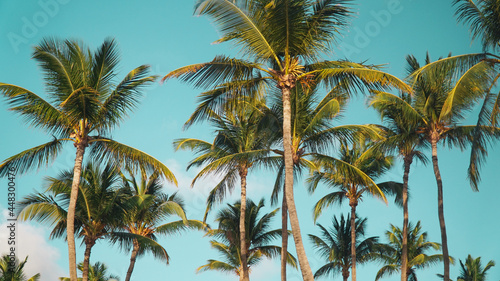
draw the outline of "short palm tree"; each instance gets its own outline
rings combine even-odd
[[[443,261],[443,255],[439,254],[429,255],[426,253],[430,250],[440,250],[441,247],[439,243],[427,241],[427,232],[422,232],[422,228],[419,220],[416,225],[409,224],[407,237],[408,245],[407,263],[404,269],[409,281],[417,281],[416,270],[423,269]],[[389,242],[376,256],[376,257],[385,264],[378,272],[376,276],[376,280],[400,272],[402,267],[403,261],[402,248],[403,234],[402,230],[398,227],[391,225],[391,230],[386,232],[386,236]],[[450,261],[454,261],[450,257]]]
[[[479,125],[460,125],[473,105],[468,96],[456,95],[456,82],[453,78],[454,72],[451,66],[443,63],[434,66],[432,71],[421,72],[432,62],[428,54],[426,60],[426,65],[421,67],[415,56],[407,56],[408,67],[407,69],[413,82],[414,96],[411,104],[395,95],[380,92],[376,94],[377,103],[386,105],[401,107],[405,119],[418,127],[418,132],[424,136],[431,146],[433,168],[437,184],[438,194],[438,215],[440,224],[445,280],[449,280],[449,258],[443,199],[443,184],[438,163],[437,144],[446,141],[451,146],[455,145],[463,149],[469,145],[475,149],[486,150],[486,143],[477,143],[475,137],[478,133],[486,139],[500,138],[500,129],[489,126]],[[470,91],[480,90],[479,86]]]
[[[475,259],[469,254],[465,261],[465,265],[460,259],[460,273],[458,277],[457,276],[457,281],[486,281],[487,271],[491,269],[491,267],[495,266],[495,261],[491,260],[483,267],[481,263],[481,257],[475,258]]]
[[[213,248],[217,250],[223,257],[225,261],[212,260],[208,260],[208,263],[198,268],[197,271],[215,270],[225,272],[234,272],[237,276],[241,276],[242,267],[241,258],[242,253],[240,249],[239,231],[240,207],[240,202],[228,206],[217,214],[216,219],[218,223],[218,229],[211,230],[206,234],[217,239],[210,241]],[[281,252],[281,247],[270,245],[271,241],[279,237],[281,233],[281,229],[270,230],[272,218],[276,215],[278,208],[267,214],[259,214],[264,205],[263,199],[257,205],[251,200],[247,200],[247,210],[245,219],[246,235],[246,244],[247,266],[249,271],[252,266],[257,264],[264,258],[274,258],[279,256]],[[288,263],[294,267],[297,267],[296,259],[288,252]]]
[[[193,180],[193,185],[200,178],[210,174],[221,175],[222,179],[212,190],[207,200],[207,208],[204,220],[205,221],[208,213],[212,208],[214,204],[221,201],[229,191],[233,190],[237,179],[239,176],[241,189],[240,233],[242,266],[241,276],[242,280],[249,280],[246,264],[246,256],[247,247],[245,239],[246,235],[244,226],[246,209],[247,179],[247,175],[250,169],[257,166],[265,157],[268,153],[266,135],[258,130],[261,116],[261,112],[257,110],[251,104],[247,104],[232,112],[228,111],[221,116],[213,112],[210,121],[217,129],[217,135],[212,143],[196,139],[180,139],[173,142],[177,149],[187,149],[194,150],[199,156],[189,163],[188,168],[205,165]]]
[[[403,159],[403,166],[404,170],[403,179],[402,202],[403,208],[403,223],[402,246],[401,281],[407,281],[408,277],[405,269],[407,265],[408,253],[407,243],[409,217],[408,210],[408,189],[410,169],[411,165],[416,158],[425,164],[427,163],[427,159],[420,149],[428,146],[428,143],[420,132],[418,124],[411,120],[405,119],[404,107],[394,104],[385,104],[383,100],[378,98],[377,94],[383,93],[375,91],[371,98],[370,106],[374,107],[380,115],[385,125],[385,138],[377,142],[372,148],[384,151],[388,153],[395,153]],[[412,96],[403,93],[399,96],[402,102],[412,104]]]
[[[40,280],[40,275],[39,273],[29,278],[26,277],[24,273],[24,267],[27,262],[28,258],[27,256],[24,261],[20,261],[15,257],[10,256],[6,254],[0,258],[0,281],[36,281]]]
[[[313,175],[308,179],[310,192],[314,192],[320,182],[324,183],[329,186],[338,190],[323,196],[316,204],[314,208],[314,219],[316,220],[325,208],[335,203],[341,204],[344,200],[348,200],[351,211],[350,219],[351,227],[351,268],[352,281],[356,281],[356,236],[355,232],[356,208],[358,204],[362,199],[363,195],[368,194],[382,199],[386,202],[386,194],[396,195],[396,203],[401,201],[402,184],[390,181],[376,184],[373,180],[381,176],[393,166],[393,157],[385,155],[381,150],[370,149],[370,143],[361,142],[352,144],[350,148],[346,142],[341,142],[340,153],[340,158],[323,155],[316,155],[315,157],[319,170],[314,171]]]
[[[96,262],[95,264],[89,266],[89,276],[88,280],[91,281],[119,281],[119,277],[111,274],[108,274],[108,269],[106,265],[100,262]],[[78,269],[82,272],[83,272],[83,263],[79,263],[78,265]],[[59,280],[62,281],[70,281],[70,278],[64,277],[60,277]],[[82,279],[78,278],[79,281]]]
[[[206,0],[197,2],[195,14],[210,16],[223,34],[219,42],[233,41],[236,46],[240,47],[246,58],[240,59],[218,56],[210,62],[191,65],[170,72],[162,79],[178,78],[209,90],[204,95],[203,107],[217,106],[223,100],[236,95],[251,95],[278,88],[283,106],[283,145],[285,168],[285,192],[291,227],[303,279],[307,281],[313,280],[313,275],[304,249],[293,193],[293,171],[291,117],[291,107],[290,100],[291,90],[298,84],[308,85],[321,82],[332,88],[339,84],[351,90],[365,86],[395,86],[405,90],[411,91],[401,80],[377,69],[360,64],[343,61],[326,61],[321,58],[322,54],[331,50],[332,43],[337,37],[351,15],[347,0],[263,0],[251,1]],[[199,114],[194,120],[202,120],[205,110],[197,110]]]
[[[83,168],[75,211],[75,230],[78,236],[83,239],[85,246],[84,259],[82,265],[82,280],[87,281],[89,277],[89,269],[91,250],[98,240],[106,238],[112,230],[118,226],[123,215],[123,209],[122,205],[126,195],[124,189],[119,189],[121,177],[117,169],[111,165],[101,168],[96,164],[88,163]],[[73,170],[63,171],[57,178],[48,177],[46,181],[48,185],[46,192],[29,195],[20,201],[21,212],[18,217],[22,220],[33,220],[54,225],[50,238],[63,237],[67,230],[67,208],[71,195],[73,176]]]
[[[67,217],[67,235],[70,277],[72,281],[76,281],[77,275],[74,230],[75,209],[84,154],[89,148],[91,156],[101,160],[111,160],[134,166],[140,165],[149,170],[157,170],[169,181],[176,183],[175,177],[165,165],[150,155],[107,137],[111,132],[139,103],[144,88],[157,78],[148,74],[150,67],[143,65],[130,71],[121,82],[114,82],[119,59],[116,42],[112,39],[107,39],[96,51],[92,51],[81,42],[73,40],[60,40],[47,38],[34,48],[33,56],[43,70],[47,99],[19,86],[0,82],[0,92],[8,101],[10,109],[24,117],[28,124],[42,129],[54,136],[53,140],[17,154],[3,161],[0,165],[0,176],[5,176],[10,167],[15,167],[19,173],[47,165],[60,154],[65,143],[71,142],[76,149],[72,188]]]
[[[351,252],[352,234],[349,214],[345,219],[342,214],[339,221],[335,215],[332,219],[332,227],[327,228],[320,224],[317,224],[321,231],[321,236],[309,234],[309,237],[314,244],[314,247],[320,255],[327,263],[318,269],[315,274],[315,278],[320,277],[334,276],[338,273],[341,273],[344,281],[347,281],[349,276],[349,270],[352,264]],[[378,237],[371,237],[364,239],[365,231],[366,219],[357,218],[355,223],[356,243],[355,245],[357,258],[357,262],[361,264],[373,259],[373,254],[378,250]]]
[[[169,262],[169,256],[167,252],[157,241],[158,235],[167,235],[181,232],[188,228],[205,229],[204,225],[201,221],[193,220],[188,220],[185,213],[183,202],[179,196],[175,193],[169,196],[161,191],[163,185],[158,173],[149,176],[149,178],[143,170],[139,181],[134,177],[128,179],[123,176],[123,180],[128,196],[124,201],[123,205],[125,210],[123,218],[120,222],[120,228],[125,231],[115,230],[110,235],[111,242],[118,242],[122,248],[127,250],[132,249],[131,253],[130,264],[126,276],[125,281],[129,281],[131,277],[137,258],[149,252],[153,254],[156,258]],[[167,219],[173,215],[178,216],[180,220],[162,223]],[[129,171],[129,174],[133,175],[133,171]]]

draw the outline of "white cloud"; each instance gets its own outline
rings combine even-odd
[[[250,278],[256,280],[279,280],[281,272],[279,261],[278,259],[278,262],[273,260],[268,259],[264,259],[259,263],[251,268],[251,271]]]
[[[29,278],[37,273],[41,273],[41,280],[58,280],[59,277],[69,275],[58,265],[58,261],[61,255],[59,249],[49,244],[48,240],[49,232],[46,228],[38,227],[25,223],[16,222],[17,231],[15,236],[16,246],[16,254],[19,260],[23,260],[28,255],[28,260],[24,268],[24,271]],[[0,253],[4,254],[9,252],[9,246],[6,241],[10,234],[8,227],[7,229],[8,224],[6,220],[7,216],[7,211],[2,208],[2,222],[0,225],[0,241],[3,241],[0,245]]]

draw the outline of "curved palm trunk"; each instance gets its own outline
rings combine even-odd
[[[127,274],[125,280],[126,281],[130,281],[131,276],[135,265],[136,259],[137,256],[140,248],[140,246],[137,240],[135,239],[134,238],[133,245],[133,250],[131,255],[129,269],[128,267]]]
[[[89,269],[90,260],[91,250],[94,245],[95,245],[95,241],[89,240],[85,242],[86,246],[85,252],[84,255],[83,266],[82,277],[82,281],[88,281]]]
[[[445,222],[444,214],[443,197],[443,188],[442,181],[438,164],[437,151],[437,137],[431,137],[432,155],[432,159],[435,176],[437,182],[438,192],[438,214],[441,232],[442,246],[444,269],[443,280],[447,281],[451,279],[449,279],[449,255],[448,250],[446,229]]]
[[[351,227],[351,253],[352,281],[356,281],[356,228],[355,224],[356,216],[356,210],[357,202],[352,202],[350,203],[351,209],[351,217],[350,221]]]
[[[73,180],[71,189],[70,200],[68,208],[67,219],[67,237],[69,260],[69,265],[70,277],[71,281],[77,281],[76,253],[74,227],[75,211],[81,174],[82,170],[82,166],[83,158],[85,150],[85,146],[80,144],[75,148],[77,148],[73,175]]]
[[[293,170],[292,147],[292,121],[290,98],[290,89],[284,86],[281,91],[283,102],[283,147],[285,162],[285,186],[286,202],[288,209],[288,214],[290,218],[290,224],[292,228],[293,241],[295,242],[295,247],[297,251],[297,256],[304,281],[312,281],[314,278],[311,268],[307,259],[306,253],[300,232],[299,219],[297,215],[297,210],[295,207],[295,202],[293,196]]]
[[[240,230],[240,253],[241,265],[242,269],[240,272],[240,281],[249,281],[249,275],[247,261],[247,256],[248,254],[246,242],[246,229],[245,225],[246,209],[246,188],[247,182],[246,184],[247,169],[242,167],[240,171],[241,187],[241,193],[240,216],[239,226]]]
[[[403,188],[403,218],[404,216],[403,222],[402,253],[401,262],[402,260],[401,269],[401,281],[408,281],[407,268],[408,256],[407,252],[408,252],[407,246],[408,242],[408,222],[409,218],[408,209],[408,187],[410,167],[412,162],[412,157],[407,155],[404,160],[404,165]]]
[[[282,213],[282,238],[281,259],[281,281],[286,281],[287,277],[286,276],[287,268],[288,236],[288,209],[286,203],[286,196],[285,189],[283,189]]]

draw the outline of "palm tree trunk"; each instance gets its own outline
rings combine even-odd
[[[133,250],[131,255],[129,269],[128,267],[127,274],[125,280],[126,281],[130,281],[131,276],[135,265],[136,259],[137,256],[140,248],[140,246],[137,240],[135,239],[134,238],[133,245]]]
[[[88,281],[89,269],[90,260],[91,250],[94,245],[95,245],[95,241],[89,240],[85,242],[86,247],[84,255],[83,266],[82,277],[82,281]]]
[[[68,208],[67,219],[67,240],[68,244],[69,264],[70,277],[71,281],[77,281],[76,252],[75,242],[74,227],[75,212],[76,204],[82,169],[82,165],[85,149],[84,145],[79,144],[75,147],[77,148],[74,168],[72,185],[69,204]]]
[[[349,267],[344,268],[343,266],[342,271],[343,281],[347,281],[349,276]]]
[[[356,210],[357,202],[352,202],[350,203],[351,209],[351,217],[350,221],[351,225],[351,265],[352,271],[351,269],[352,275],[352,281],[356,281],[356,227],[355,223],[356,217]]]
[[[240,272],[240,281],[249,281],[249,275],[247,261],[247,256],[248,254],[246,242],[246,225],[245,221],[246,215],[246,188],[247,182],[246,184],[247,169],[242,167],[240,171],[241,187],[241,193],[240,216],[239,226],[240,230],[240,253],[241,265],[242,269]]]
[[[313,281],[314,279],[313,274],[308,261],[303,244],[296,207],[294,202],[293,185],[293,172],[294,166],[292,156],[291,129],[291,111],[290,92],[290,88],[286,87],[282,87],[283,113],[283,143],[284,149],[285,171],[285,185],[286,201],[289,213],[290,222],[292,230],[292,233],[294,240],[302,276],[304,281]]]
[[[446,281],[450,280],[449,277],[449,255],[448,250],[446,229],[445,222],[444,214],[443,195],[443,188],[442,181],[438,164],[437,151],[437,140],[438,140],[436,136],[431,136],[432,155],[432,159],[435,176],[437,182],[438,192],[438,214],[441,232],[442,246],[443,257],[444,269],[443,280]]]
[[[401,262],[402,260],[401,269],[401,281],[408,281],[407,268],[408,256],[407,252],[408,252],[407,248],[408,238],[408,222],[409,218],[408,209],[408,187],[410,167],[412,162],[412,157],[406,154],[404,161],[404,165],[403,188],[403,218],[404,216],[403,222],[402,253]]]
[[[288,211],[286,203],[286,195],[284,187],[283,189],[282,214],[282,238],[281,259],[281,281],[286,281],[287,277],[286,278],[287,266],[288,242]]]

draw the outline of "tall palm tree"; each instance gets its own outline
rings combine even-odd
[[[418,78],[413,78],[414,97],[411,104],[395,95],[380,92],[376,94],[377,103],[401,107],[406,119],[418,126],[418,132],[424,136],[431,146],[433,168],[437,184],[438,196],[438,215],[440,224],[445,280],[449,280],[449,257],[443,199],[443,184],[438,163],[437,144],[446,141],[451,146],[455,145],[463,149],[469,145],[476,148],[485,151],[485,143],[477,143],[475,137],[479,134],[488,139],[500,138],[500,130],[491,126],[477,125],[461,125],[460,122],[464,120],[468,111],[474,105],[468,97],[455,95],[456,82],[453,78],[454,70],[450,65],[444,64],[434,65],[433,71],[422,72],[422,68],[414,56],[407,56],[408,67],[407,71],[413,75],[419,73]],[[426,65],[432,63],[428,54],[426,60]],[[480,89],[479,85],[476,90]]]
[[[403,169],[404,167],[402,196],[403,210],[403,224],[401,261],[401,281],[408,281],[407,271],[403,269],[407,268],[408,257],[408,249],[407,245],[409,216],[408,211],[408,188],[410,169],[412,163],[415,158],[426,164],[428,160],[423,153],[419,150],[428,144],[422,134],[419,133],[418,123],[405,119],[404,109],[399,106],[392,104],[386,104],[382,101],[376,98],[376,96],[372,96],[370,106],[374,107],[380,115],[386,125],[385,130],[385,139],[378,141],[371,149],[380,149],[389,153],[396,152],[403,160]],[[405,94],[400,95],[401,100],[411,104],[412,100],[412,96]],[[373,91],[375,94],[380,92]]]
[[[126,276],[125,281],[130,281],[137,257],[141,256],[148,252],[152,253],[156,258],[169,262],[169,256],[166,250],[156,241],[158,235],[167,235],[181,232],[189,228],[204,229],[204,225],[201,221],[193,220],[188,220],[185,213],[183,202],[179,196],[175,193],[169,196],[161,191],[163,185],[158,173],[155,173],[148,177],[143,170],[139,181],[134,177],[128,179],[123,176],[124,185],[129,194],[123,205],[125,209],[123,218],[120,222],[120,228],[125,231],[115,231],[110,234],[111,241],[120,243],[121,247],[128,250],[132,248],[129,267]],[[167,219],[173,215],[178,216],[180,220],[162,223]],[[135,173],[129,171],[130,176]]]
[[[0,281],[36,281],[40,280],[40,274],[38,273],[31,277],[27,278],[24,273],[24,267],[27,262],[28,258],[27,256],[22,262],[15,257],[10,256],[6,254],[0,258]]]
[[[176,184],[176,178],[165,165],[150,155],[107,137],[116,126],[138,105],[145,87],[155,81],[156,77],[148,75],[150,67],[146,65],[139,66],[127,74],[124,79],[117,83],[114,79],[119,59],[116,42],[112,39],[107,39],[96,51],[92,51],[81,42],[73,40],[60,40],[47,38],[34,48],[33,57],[39,64],[43,72],[46,88],[47,99],[19,86],[0,82],[0,92],[10,104],[10,109],[24,117],[28,124],[42,129],[54,136],[53,140],[17,154],[3,161],[0,165],[0,176],[5,176],[10,167],[15,167],[19,173],[45,166],[59,155],[65,143],[72,142],[76,150],[72,187],[67,218],[67,235],[70,277],[72,281],[77,281],[74,229],[75,209],[84,154],[89,149],[92,156],[100,160],[111,160],[134,166],[140,165],[149,170],[158,170],[167,180]]]
[[[249,104],[247,104],[232,112],[228,111],[223,115],[219,115],[213,112],[210,121],[217,129],[217,135],[212,144],[210,143],[196,139],[180,139],[173,142],[177,149],[188,149],[196,151],[199,156],[189,163],[188,168],[205,165],[205,166],[193,180],[193,185],[200,178],[210,174],[222,175],[222,179],[212,190],[207,200],[207,208],[204,220],[215,203],[219,202],[224,198],[228,191],[234,190],[235,182],[239,175],[241,190],[240,232],[241,260],[242,268],[240,280],[248,280],[249,276],[246,264],[247,252],[246,237],[244,224],[245,224],[247,183],[247,177],[248,171],[265,158],[268,153],[266,138],[264,133],[258,131],[261,113]]]
[[[377,69],[360,64],[343,61],[325,61],[319,57],[329,51],[340,30],[346,25],[351,13],[346,0],[268,0],[246,1],[216,0],[206,0],[197,2],[195,14],[210,16],[224,36],[217,42],[233,41],[243,52],[246,58],[240,59],[218,56],[210,62],[191,65],[170,72],[162,79],[179,78],[196,86],[210,89],[203,96],[204,100],[193,121],[203,119],[205,112],[203,108],[215,106],[223,100],[235,95],[252,95],[256,92],[262,93],[276,86],[281,94],[283,106],[283,147],[285,163],[285,192],[291,227],[302,275],[305,281],[313,280],[313,275],[304,248],[293,193],[293,168],[290,95],[293,88],[298,84],[312,84],[321,82],[332,88],[342,82],[342,86],[351,90],[365,86],[394,86],[410,91],[408,87],[398,79]]]
[[[416,225],[409,224],[407,237],[408,245],[407,263],[403,269],[408,277],[409,281],[417,281],[416,270],[426,268],[442,261],[444,256],[440,254],[429,255],[426,253],[430,250],[440,250],[441,247],[439,243],[427,241],[427,232],[422,232],[422,228],[419,220]],[[396,273],[402,270],[403,258],[402,252],[403,231],[398,227],[391,225],[391,230],[386,232],[386,236],[389,242],[382,251],[377,252],[376,257],[384,263],[384,265],[377,273],[376,280]],[[453,258],[449,260],[453,263]]]
[[[344,281],[347,281],[349,276],[349,270],[352,261],[351,256],[351,245],[352,241],[351,236],[352,234],[349,214],[345,219],[341,213],[340,222],[335,215],[332,219],[332,227],[328,229],[320,224],[317,225],[321,230],[321,236],[309,234],[309,237],[313,243],[317,251],[327,263],[318,269],[315,274],[315,278],[323,276],[333,276],[338,273],[341,273]],[[355,224],[356,243],[355,245],[358,263],[363,263],[372,260],[373,253],[377,251],[378,243],[378,237],[371,237],[364,239],[365,231],[366,219],[357,218]]]
[[[225,272],[233,272],[240,276],[243,269],[240,247],[239,232],[239,222],[241,209],[240,205],[241,201],[231,205],[229,205],[218,213],[215,220],[218,222],[218,229],[210,230],[207,234],[217,240],[210,240],[211,246],[224,256],[225,261],[209,260],[207,264],[199,267],[197,271],[215,270]],[[264,258],[273,258],[279,256],[281,252],[281,247],[270,245],[271,241],[279,237],[281,233],[281,229],[270,230],[272,218],[276,215],[278,208],[267,214],[260,214],[261,210],[265,205],[262,199],[257,205],[251,200],[247,200],[247,210],[245,220],[246,235],[245,239],[248,272],[252,266],[259,263]],[[287,260],[290,265],[297,267],[296,259],[288,253]]]
[[[300,175],[304,169],[310,169],[314,167],[310,157],[318,153],[326,153],[336,140],[355,140],[362,136],[376,137],[378,131],[370,125],[344,125],[334,126],[334,123],[342,113],[347,100],[347,94],[341,89],[335,88],[321,99],[317,90],[312,87],[304,87],[298,85],[291,92],[292,150],[295,176]],[[275,94],[273,98],[272,107],[265,112],[263,124],[271,132],[267,135],[274,144],[272,151],[279,157],[277,176],[270,203],[276,203],[284,181],[284,171],[283,150],[278,148],[282,143],[282,123],[283,109],[280,96]],[[282,210],[282,249],[283,253],[287,252],[288,233],[287,228],[287,211],[285,193],[283,193]],[[282,280],[286,280],[286,254],[282,258]]]
[[[465,261],[465,265],[460,259],[460,265],[461,267],[459,276],[457,277],[457,281],[486,281],[487,272],[491,267],[495,266],[495,261],[491,260],[483,267],[481,263],[481,257],[473,259],[470,254]]]
[[[107,270],[108,270],[107,266],[103,263],[99,262],[94,263],[96,264],[90,265],[89,270],[89,281],[119,281],[119,277],[111,274],[108,274]],[[62,281],[70,281],[70,278],[64,277],[60,277],[59,280]],[[78,266],[78,270],[82,271],[83,273],[83,263],[79,263]],[[79,281],[82,278],[78,278]]]
[[[483,47],[483,53],[477,53],[452,56],[427,64],[412,75],[414,83],[422,74],[430,73],[431,76],[442,69],[443,65],[457,77],[455,85],[449,91],[446,105],[444,109],[444,114],[450,114],[451,108],[459,104],[468,104],[475,105],[480,104],[478,113],[477,124],[478,128],[484,126],[498,126],[498,121],[500,117],[500,93],[494,91],[500,76],[499,66],[500,62],[499,52],[500,48],[500,3],[496,0],[454,0],[453,4],[456,8],[457,20],[469,25],[473,40],[480,39]],[[467,176],[474,191],[478,191],[478,186],[480,182],[480,167],[484,164],[487,154],[487,148],[492,139],[490,134],[485,134],[480,130],[475,130],[471,144],[471,156]]]
[[[120,223],[123,213],[122,203],[126,195],[124,189],[119,189],[120,175],[115,167],[108,165],[103,169],[93,163],[87,163],[82,170],[78,197],[75,208],[75,230],[78,236],[83,239],[85,246],[84,259],[82,265],[82,281],[88,281],[91,250],[98,240],[106,238]],[[63,171],[57,178],[48,177],[46,181],[48,185],[46,192],[27,195],[20,203],[21,211],[18,217],[22,220],[35,220],[55,226],[49,237],[54,238],[62,237],[68,231],[66,230],[68,215],[67,207],[71,197],[73,170]]]
[[[368,194],[386,200],[385,194],[396,195],[396,202],[401,202],[401,196],[402,184],[390,181],[376,184],[373,180],[381,176],[393,166],[393,157],[385,155],[382,151],[370,149],[370,144],[362,142],[354,143],[349,147],[347,143],[341,141],[340,153],[340,157],[336,158],[324,155],[316,155],[315,158],[321,170],[314,171],[313,175],[308,180],[310,184],[309,188],[311,192],[314,192],[320,182],[324,182],[330,187],[336,188],[337,190],[322,197],[316,204],[314,208],[314,219],[316,220],[325,208],[335,203],[341,204],[344,200],[348,199],[351,210],[350,220],[351,226],[351,269],[352,280],[356,281],[356,236],[355,232],[356,210],[358,204],[362,199],[363,195]]]

